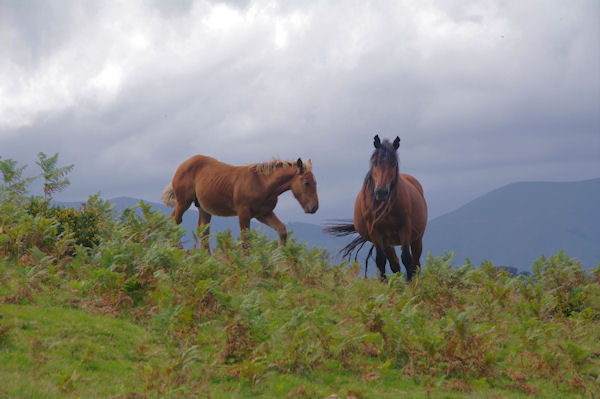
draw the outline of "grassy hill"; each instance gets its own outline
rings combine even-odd
[[[461,262],[468,258],[476,265],[487,259],[496,264],[530,272],[533,261],[541,255],[549,255],[564,251],[579,260],[585,268],[595,267],[600,261],[600,208],[596,204],[600,198],[600,179],[564,183],[526,182],[507,185],[474,200],[454,211],[429,221],[424,239],[424,252],[439,256],[453,251]],[[311,223],[292,223],[286,225],[289,231],[301,242],[313,247],[324,248],[334,255],[350,240],[333,237],[322,232],[322,227]],[[196,230],[197,214],[192,206],[184,215],[182,225],[187,232],[182,236],[183,247],[192,248],[195,242],[191,233]],[[236,237],[240,236],[237,218],[212,217],[211,232],[230,231]],[[120,197],[111,200],[117,212],[138,204],[137,198]],[[252,228],[258,229],[269,237],[276,238],[273,230],[253,220]],[[150,202],[151,208],[168,215],[172,210],[161,204]],[[369,271],[369,275],[376,276],[376,271],[373,266]],[[217,244],[213,236],[211,245]]]
[[[310,249],[293,238],[285,248],[260,233],[252,232],[243,243],[224,232],[216,235],[214,252],[179,249],[182,231],[163,214],[144,205],[115,214],[108,203],[94,196],[82,210],[50,209],[39,199],[24,203],[17,196],[0,196],[0,365],[0,397],[231,398],[374,398],[425,397],[429,398],[561,396],[566,398],[597,397],[600,365],[600,269],[586,275],[579,264],[562,254],[536,261],[533,279],[514,278],[486,262],[481,267],[453,265],[451,258],[429,256],[420,277],[408,285],[401,275],[392,276],[387,284],[361,277],[357,265],[331,263],[321,250]]]
[[[497,264],[516,267],[521,270],[529,270],[534,260],[543,254],[552,254],[563,250],[575,257],[587,267],[596,266],[600,261],[600,210],[598,204],[600,197],[600,178],[587,181],[559,183],[529,182],[510,184],[478,198],[456,210],[433,220],[428,224],[424,245],[425,250],[437,255],[450,251],[457,252],[459,259],[468,258],[478,265],[485,258]]]
[[[600,266],[588,271],[563,252],[534,260],[531,277],[514,277],[490,263],[456,265],[450,256],[427,257],[420,275],[407,284],[402,274],[390,276],[388,283],[362,278],[359,265],[335,262],[322,250],[313,248],[292,237],[284,248],[260,232],[250,231],[241,242],[227,231],[215,235],[213,252],[180,246],[184,231],[161,212],[144,203],[115,212],[111,204],[95,195],[79,208],[55,207],[41,197],[30,198],[25,195],[29,179],[23,179],[13,160],[0,160],[0,171],[4,179],[0,187],[0,397],[17,398],[250,398],[462,398],[531,397],[598,398],[600,391]],[[66,183],[44,176],[47,195]]]

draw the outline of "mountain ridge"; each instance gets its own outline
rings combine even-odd
[[[571,182],[522,182],[512,183],[491,191],[450,212],[431,220],[426,231],[424,247],[435,255],[448,251],[456,252],[459,262],[467,257],[476,264],[486,259],[498,264],[516,267],[520,270],[529,270],[532,262],[542,254],[549,255],[563,250],[570,256],[578,258],[586,267],[595,266],[600,260],[600,210],[596,204],[600,198],[600,178]]]

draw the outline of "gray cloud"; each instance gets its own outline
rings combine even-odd
[[[236,164],[281,158],[313,158],[322,207],[316,216],[304,216],[292,196],[283,197],[278,207],[283,219],[312,221],[351,216],[354,199],[368,166],[372,136],[401,137],[401,168],[422,180],[434,217],[500,185],[523,180],[573,180],[597,177],[600,164],[600,53],[598,46],[600,5],[594,1],[556,2],[355,2],[210,2],[85,3],[81,2],[0,2],[0,154],[32,165],[36,152],[60,152],[63,163],[75,163],[71,187],[60,196],[65,199],[82,199],[99,190],[107,197],[126,195],[155,200],[179,163],[197,152]]]

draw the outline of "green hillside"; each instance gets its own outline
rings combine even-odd
[[[249,232],[241,242],[227,232],[218,234],[213,252],[179,247],[183,231],[164,215],[143,202],[116,214],[111,204],[94,195],[82,208],[52,207],[47,199],[25,196],[26,184],[10,164],[0,160],[4,181],[0,189],[0,397],[15,398],[393,398],[504,398],[538,397],[597,398],[600,393],[600,266],[586,273],[579,264],[562,253],[535,261],[531,278],[513,277],[491,264],[454,264],[451,256],[427,257],[422,272],[409,285],[401,274],[390,276],[388,283],[362,278],[358,265],[332,263],[322,250],[309,248],[292,237],[285,247],[257,231]]]
[[[586,267],[596,266],[600,261],[600,208],[598,204],[600,197],[600,178],[578,182],[558,183],[530,182],[510,184],[476,199],[456,210],[433,220],[428,224],[424,243],[425,250],[435,254],[441,254],[448,250],[458,254],[458,259],[470,258],[476,264],[485,258],[497,264],[516,267],[521,270],[529,270],[534,260],[543,254],[552,254],[562,250],[576,257]]]
[[[288,246],[279,248],[274,240],[251,232],[247,247],[227,234],[219,234],[213,256],[202,250],[179,250],[179,230],[162,214],[141,205],[141,215],[128,211],[120,220],[111,220],[108,204],[98,200],[89,204],[88,212],[97,212],[97,245],[81,247],[51,229],[52,220],[24,214],[3,219],[0,273],[0,394],[7,397],[291,397],[324,398],[334,393],[339,397],[394,398],[407,394],[413,397],[464,397],[475,393],[480,397],[523,397],[533,392],[545,396],[579,397],[593,393],[600,371],[600,269],[591,279],[583,274],[581,267],[563,255],[537,261],[536,280],[515,279],[491,265],[454,267],[450,258],[429,258],[420,278],[408,285],[400,275],[391,276],[389,284],[361,278],[358,268],[347,264],[330,265],[320,250],[309,250],[292,240]]]

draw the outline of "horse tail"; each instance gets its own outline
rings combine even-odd
[[[327,223],[323,229],[324,232],[328,234],[333,235],[337,237],[342,237],[348,235],[353,234],[357,232],[353,223],[349,221],[343,220],[341,221],[334,221]]]
[[[326,224],[323,230],[326,233],[338,237],[343,237],[348,235],[357,234],[354,224],[349,221],[335,221]],[[353,252],[356,250],[355,261],[359,253],[357,252],[369,241],[359,235],[350,242],[338,252],[345,258],[351,258]]]
[[[354,251],[356,251],[354,258],[355,262],[358,258],[358,254],[362,248],[368,241],[359,235],[358,237],[354,238],[351,242],[341,249],[339,253],[344,257],[350,259]]]
[[[162,202],[168,207],[175,207],[176,205],[176,201],[173,189],[173,187],[172,183],[169,183],[165,188],[162,193],[161,198]]]

